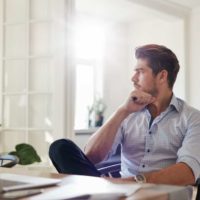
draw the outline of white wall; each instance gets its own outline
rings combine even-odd
[[[129,60],[129,51],[128,30],[128,26],[125,24],[120,23],[116,24],[110,24],[107,39],[105,56],[104,75],[104,92],[103,92],[106,105],[107,105],[106,113],[106,117],[107,117],[123,102],[130,90],[131,80],[130,82],[131,76],[131,75],[128,70]]]
[[[187,80],[186,78],[186,83],[189,84],[189,92],[188,90],[189,96],[190,104],[200,110],[200,64],[200,28],[199,24],[200,18],[200,7],[195,9],[194,9],[192,13],[191,12],[190,25],[190,60],[188,68],[188,74],[186,74]]]

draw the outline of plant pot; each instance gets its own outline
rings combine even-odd
[[[103,115],[97,114],[96,113],[95,120],[95,127],[99,127],[102,126],[104,118]]]

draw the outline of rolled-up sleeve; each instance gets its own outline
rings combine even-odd
[[[182,162],[187,164],[192,170],[195,177],[195,180],[196,182],[199,177],[200,179],[200,165],[198,161],[194,159],[194,157],[187,156],[183,156],[179,158],[177,162]]]
[[[187,164],[192,170],[196,181],[199,177],[200,179],[200,113],[199,111],[195,111],[191,116],[188,116],[188,126],[186,134],[182,144],[182,147],[179,149],[177,154],[178,156],[177,162],[183,162]]]

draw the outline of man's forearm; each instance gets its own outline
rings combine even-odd
[[[144,173],[147,183],[164,184],[179,185],[183,185],[183,186],[187,185],[191,185],[195,184],[195,178],[191,169],[187,164],[183,163],[178,163],[171,166],[158,171],[146,173]],[[129,182],[134,181],[134,178],[132,177],[128,177],[130,178],[122,178],[121,182]],[[119,181],[120,183],[120,180]]]
[[[85,148],[85,153],[90,160],[94,163],[97,163],[104,159],[105,155],[106,156],[110,149],[113,143],[118,129],[123,120],[128,116],[128,113],[123,110],[124,109],[119,108],[107,122],[90,138]]]
[[[195,184],[195,178],[192,170],[187,164],[183,163],[178,163],[176,164],[171,166],[156,172],[153,172],[145,174],[145,176],[147,180],[147,182],[152,183],[161,184],[165,184],[184,185],[190,185]]]

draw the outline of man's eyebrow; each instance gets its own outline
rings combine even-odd
[[[134,70],[136,71],[143,70],[143,67],[135,67]]]

